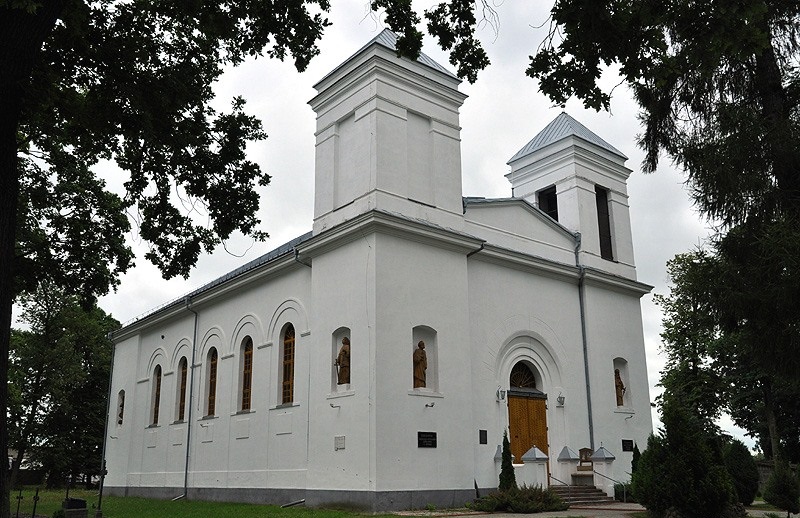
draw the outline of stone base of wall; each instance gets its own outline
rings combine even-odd
[[[320,490],[290,489],[228,488],[189,488],[187,496],[190,500],[241,502],[263,504],[284,505],[303,500],[306,507],[335,508],[371,512],[423,509],[430,505],[440,509],[462,507],[468,502],[472,502],[476,496],[474,489],[382,491]],[[105,487],[104,491],[109,495],[122,496],[131,496],[161,499],[173,499],[183,494],[183,488],[145,487]],[[488,494],[493,489],[480,489],[480,495]]]

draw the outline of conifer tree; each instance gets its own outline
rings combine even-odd
[[[498,489],[501,491],[506,491],[514,489],[517,487],[514,469],[512,462],[512,455],[510,449],[510,443],[508,439],[507,431],[504,431],[503,438],[502,449],[501,472],[499,478],[499,484]]]

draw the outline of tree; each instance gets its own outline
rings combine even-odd
[[[723,447],[723,457],[726,468],[730,476],[739,502],[745,505],[750,505],[754,500],[759,488],[759,475],[758,468],[752,456],[746,446],[741,441],[734,439],[726,443]]]
[[[64,480],[70,473],[91,475],[99,473],[105,420],[111,344],[107,334],[120,326],[118,322],[96,307],[86,310],[79,305],[77,296],[66,296],[56,286],[48,285],[39,288],[34,294],[23,297],[23,321],[31,327],[28,331],[13,330],[10,374],[11,392],[16,395],[10,408],[11,437],[10,444],[18,452],[12,467],[12,486],[23,458],[27,456],[48,473],[48,485]]]
[[[329,0],[242,2],[171,2],[92,0],[0,0],[0,177],[0,407],[7,407],[8,359],[12,301],[18,293],[32,289],[45,277],[80,295],[85,306],[115,285],[118,276],[131,265],[131,255],[121,237],[128,228],[126,212],[136,216],[139,235],[152,245],[147,257],[167,276],[186,275],[202,250],[209,250],[236,231],[261,239],[265,234],[258,229],[256,184],[266,185],[270,177],[244,155],[246,143],[265,137],[259,121],[245,113],[242,99],[233,99],[229,113],[217,113],[208,106],[213,97],[211,86],[226,66],[240,64],[245,57],[265,54],[282,59],[290,54],[301,71],[318,52],[316,44],[328,22],[322,14],[329,9]],[[111,160],[128,174],[124,196],[109,193],[91,169],[101,159]],[[6,472],[0,475],[0,518],[9,514]],[[192,217],[201,206],[207,213],[207,224]],[[8,433],[5,422],[0,428],[0,444],[7,445]]]
[[[662,404],[662,420],[664,427],[661,434],[649,436],[647,447],[641,456],[631,481],[634,497],[655,516],[664,516],[670,509],[687,518],[709,518],[726,516],[734,501],[733,487],[729,476],[722,463],[722,456],[716,445],[716,439],[705,431],[701,419],[690,410],[675,402],[669,401]]]
[[[791,470],[786,460],[778,455],[774,465],[773,471],[767,481],[764,490],[764,500],[768,503],[787,511],[787,518],[793,513],[800,513],[800,483]]]
[[[717,276],[718,263],[715,257],[701,249],[692,252],[678,255],[667,263],[667,271],[672,284],[669,296],[655,295],[653,301],[662,308],[663,315],[662,348],[668,360],[660,382],[664,388],[663,399],[676,401],[696,412],[709,433],[717,433],[714,422],[724,408],[719,399],[725,395],[725,380],[720,376],[715,364],[716,354],[720,339],[719,313],[714,295],[714,280]]]
[[[501,456],[501,471],[499,477],[499,484],[498,489],[501,491],[509,491],[517,488],[515,473],[512,461],[512,456],[507,431],[504,431],[503,438]]]

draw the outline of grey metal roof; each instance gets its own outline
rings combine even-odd
[[[397,51],[396,43],[398,37],[394,32],[388,29],[383,29],[382,31],[348,58],[317,82],[319,84],[338,70],[345,64],[374,44],[380,45],[394,52]],[[421,51],[416,61],[421,64],[455,79],[460,80],[455,74],[422,52]]]
[[[296,246],[310,239],[314,234],[310,231],[298,237],[237,268],[189,293],[163,304],[124,324],[123,328],[133,323],[151,316],[171,307],[184,303],[186,297],[194,297],[215,287],[225,283],[265,264],[273,260],[292,252]]]
[[[579,460],[579,455],[573,450],[567,446],[564,447],[559,454],[557,459],[560,461],[568,461]]]
[[[615,460],[615,456],[610,452],[602,446],[593,453],[591,457],[590,457],[592,461],[611,461]]]
[[[511,158],[508,162],[508,164],[535,152],[549,145],[569,137],[574,136],[604,149],[626,160],[629,159],[625,155],[565,112],[562,112]]]

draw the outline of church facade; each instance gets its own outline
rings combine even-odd
[[[611,492],[614,480],[628,481],[633,443],[643,447],[652,428],[640,302],[651,287],[636,280],[627,198],[625,156],[564,112],[509,160],[512,196],[504,199],[464,198],[461,191],[459,108],[464,101],[458,78],[423,54],[415,61],[395,56],[395,36],[386,30],[316,84],[318,94],[309,102],[317,115],[315,193],[313,230],[116,332],[106,455],[106,489],[117,494],[284,503],[305,500],[307,505],[349,504],[375,510],[461,505],[475,497],[475,490],[497,487],[501,438],[508,432],[520,482],[546,485],[592,483]],[[579,460],[581,449],[592,454]]]

